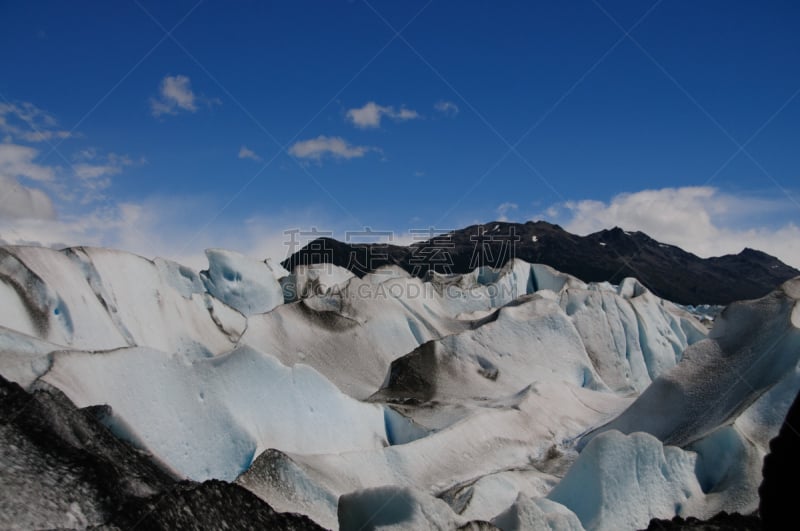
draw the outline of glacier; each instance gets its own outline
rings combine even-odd
[[[30,391],[61,393],[78,407],[109,406],[102,421],[115,435],[147,455],[172,476],[198,481],[220,479],[242,486],[279,511],[302,513],[326,528],[451,528],[489,523],[501,529],[633,529],[646,527],[651,518],[709,517],[720,511],[752,512],[757,506],[762,460],[800,386],[800,279],[790,280],[762,299],[733,303],[716,316],[710,329],[687,309],[657,297],[633,277],[616,284],[586,282],[543,265],[514,260],[499,269],[481,267],[465,274],[413,277],[397,266],[386,266],[360,277],[332,264],[302,265],[291,270],[221,249],[207,250],[208,269],[200,271],[160,258],[152,260],[121,251],[84,247],[60,250],[9,245],[0,249],[0,375]]]

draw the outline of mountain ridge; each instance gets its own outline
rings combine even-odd
[[[635,277],[658,296],[683,304],[727,304],[734,301],[761,297],[788,279],[800,275],[800,271],[759,250],[746,248],[739,253],[707,258],[702,258],[677,246],[660,242],[641,231],[626,231],[618,227],[603,230],[584,236],[571,234],[558,225],[542,221],[519,223],[495,221],[443,233],[431,233],[431,238],[404,246],[382,243],[367,244],[342,242],[331,238],[316,238],[281,263],[287,269],[314,263],[329,263],[346,268],[360,276],[386,265],[398,265],[413,275],[425,278],[432,273],[465,273],[479,266],[501,267],[512,258],[519,258],[528,262],[545,264],[589,282],[607,281],[616,284],[626,277]]]

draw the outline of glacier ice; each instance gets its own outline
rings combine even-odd
[[[311,265],[300,265],[294,268],[293,272],[280,279],[285,302],[289,302],[318,295],[322,295],[341,288],[351,279],[356,276],[348,269],[332,264]]]
[[[504,531],[544,530],[555,531],[582,531],[584,528],[575,514],[565,507],[546,498],[538,498],[532,499],[521,492],[512,505],[492,519],[491,523]]]
[[[720,426],[733,421],[757,399],[795,369],[800,359],[800,330],[794,317],[800,296],[800,278],[786,283],[770,295],[758,300],[733,303],[721,314],[707,339],[697,342],[686,349],[680,362],[655,380],[627,410],[602,429],[616,429],[626,433],[643,431],[654,435],[666,444],[685,445],[703,437]],[[584,441],[591,439],[592,433]]]
[[[479,268],[468,274],[413,277],[397,266],[386,266],[361,278],[338,266],[299,266],[291,270],[219,249],[207,251],[208,269],[200,272],[171,261],[98,248],[54,249],[14,246],[0,249],[0,374],[28,389],[59,389],[79,407],[107,404],[106,426],[181,477],[233,479],[280,511],[302,512],[328,528],[347,528],[381,521],[396,528],[451,527],[486,521],[503,529],[621,529],[646,525],[650,517],[709,516],[718,510],[747,511],[756,507],[759,465],[800,385],[800,278],[761,299],[732,304],[716,318],[711,332],[687,310],[657,297],[633,278],[619,284],[587,283],[543,265],[514,260],[501,269]],[[391,508],[373,520],[368,512],[377,502]]]
[[[626,435],[612,429],[595,438],[583,451],[564,477],[548,495],[548,499],[560,503],[575,513],[585,528],[600,531],[645,528],[652,518],[670,518],[675,515],[691,514],[694,504],[704,496],[695,474],[695,456],[678,448],[663,445],[658,439],[643,432]]]
[[[205,251],[210,267],[200,274],[207,291],[216,298],[247,316],[267,312],[284,302],[283,290],[273,269],[266,263],[253,260],[234,252],[220,249],[210,249]]]
[[[211,358],[193,359],[140,347],[97,353],[66,352],[57,354],[43,381],[60,389],[79,407],[105,403],[111,407],[117,427],[124,425],[125,435],[181,476],[196,480],[215,478],[231,480],[249,467],[255,457],[268,447],[305,453],[332,453],[377,448],[385,445],[385,426],[382,408],[377,405],[360,403],[344,395],[309,366],[285,367],[272,357],[243,346],[224,355]]]
[[[444,502],[423,492],[407,487],[385,486],[360,490],[340,496],[338,507],[338,524],[341,531],[418,529],[455,529],[466,522],[456,516]]]
[[[584,431],[599,418],[607,418],[622,409],[630,401],[611,393],[575,388],[556,383],[542,383],[504,400],[472,404],[470,413],[420,439],[404,444],[366,451],[323,455],[302,455],[294,453],[265,453],[258,457],[251,468],[239,478],[239,482],[279,510],[308,513],[323,526],[333,526],[336,521],[335,507],[329,501],[360,489],[394,485],[411,486],[444,498],[456,508],[465,509],[458,501],[459,493],[469,492],[480,478],[513,470],[528,471],[539,476],[537,468],[558,470],[558,461],[572,458],[555,449],[573,436]],[[470,519],[489,520],[497,514],[492,505],[477,505],[468,511]],[[531,494],[542,495],[542,482],[525,480],[518,485],[537,485]],[[517,493],[506,494],[511,504]],[[427,419],[414,417],[423,426]],[[308,512],[312,506],[316,514]]]

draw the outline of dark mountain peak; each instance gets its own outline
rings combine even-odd
[[[628,236],[628,233],[621,228],[617,226],[610,229],[604,229],[589,236],[599,235],[604,236],[608,238],[615,239],[624,238]]]
[[[638,241],[643,241],[659,243],[647,234],[641,231],[630,231],[617,226],[616,226],[611,229],[605,229],[589,236],[598,235],[602,235],[613,238],[624,239],[634,239]]]
[[[763,259],[767,259],[773,261],[778,261],[776,258],[764,252],[754,249],[746,247],[738,255],[744,257],[749,257]]]
[[[407,246],[343,242],[327,237],[320,237],[290,256],[282,265],[290,270],[300,264],[331,263],[349,269],[360,277],[384,265],[397,264],[411,274],[424,279],[431,273],[466,273],[480,266],[499,268],[514,258],[548,265],[588,282],[597,281],[621,282],[625,277],[635,277],[657,295],[672,301],[685,304],[727,304],[736,300],[758,298],[768,293],[787,280],[800,275],[800,271],[763,252],[747,248],[737,255],[703,259],[676,246],[660,243],[641,231],[627,231],[617,226],[585,236],[571,234],[558,225],[539,220],[522,223],[495,221],[473,225],[446,233],[438,233]]]

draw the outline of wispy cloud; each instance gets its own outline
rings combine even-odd
[[[776,227],[765,223],[754,223],[754,219],[762,219],[774,213],[796,209],[797,205],[784,198],[759,199],[752,196],[740,196],[724,193],[713,187],[704,186],[647,190],[617,195],[607,202],[592,200],[569,201],[555,205],[547,212],[556,216],[550,218],[560,223],[569,231],[584,234],[616,226],[629,230],[639,230],[662,242],[679,246],[686,250],[705,257],[739,252],[746,247],[758,249],[773,255],[795,267],[800,267],[800,227],[791,221]]]
[[[328,137],[322,135],[312,139],[297,142],[289,148],[289,153],[296,157],[304,159],[320,160],[324,157],[329,156],[334,158],[345,159],[359,158],[371,151],[380,151],[373,147],[352,145],[340,137]]]
[[[75,135],[67,131],[58,128],[58,124],[54,117],[29,102],[19,102],[15,103],[0,103],[0,132],[4,137],[4,142],[22,141],[34,143],[69,138]]]
[[[258,162],[262,161],[262,157],[261,157],[256,153],[243,145],[240,149],[238,153],[238,159],[250,159]]]
[[[112,152],[105,155],[98,154],[95,149],[85,149],[74,156],[76,162],[71,166],[75,175],[79,180],[84,193],[81,202],[86,203],[103,197],[101,191],[111,186],[112,182],[111,177],[120,174],[125,167],[134,165],[134,161],[127,155],[120,155]]]
[[[498,215],[498,221],[509,221],[508,215],[510,212],[518,210],[518,205],[512,202],[504,202],[497,207],[496,211]]]
[[[441,100],[434,104],[434,109],[439,112],[447,116],[453,117],[457,115],[460,111],[459,107],[455,103],[450,101]]]
[[[162,79],[159,89],[159,96],[150,100],[151,111],[154,117],[159,117],[165,115],[174,115],[182,111],[194,113],[198,110],[198,105],[203,104],[210,105],[222,103],[217,99],[211,99],[198,95],[192,90],[190,77],[183,75],[178,75],[172,76],[168,75]]]
[[[111,186],[111,177],[120,173],[125,167],[145,162],[134,162],[129,156],[114,153],[100,154],[93,148],[86,148],[71,155],[68,160],[59,150],[59,164],[47,163],[41,160],[42,151],[37,147],[13,143],[8,140],[0,143],[0,216],[18,218],[49,219],[54,215],[55,207],[51,194],[64,206],[73,203],[85,204],[105,198],[102,191]],[[52,127],[57,123],[53,117],[31,104],[4,105],[5,121],[1,123],[7,133],[11,129],[16,138],[30,138],[30,142],[41,142],[46,135],[44,127]],[[11,115],[23,125],[11,124],[7,119]],[[49,132],[59,132],[56,128]],[[27,133],[35,133],[31,138]]]
[[[365,129],[370,128],[376,128],[380,126],[381,121],[384,116],[396,121],[406,121],[422,117],[414,110],[403,107],[396,109],[391,106],[381,106],[374,102],[370,101],[362,107],[358,108],[349,109],[346,114],[347,120],[357,127]]]
[[[284,260],[295,244],[305,245],[313,239],[311,235],[296,237],[290,236],[290,232],[311,230],[330,231],[339,237],[352,227],[343,226],[341,219],[319,208],[295,208],[281,212],[273,212],[266,216],[260,214],[237,220],[223,220],[209,226],[207,212],[219,210],[220,204],[208,196],[151,196],[138,201],[113,202],[84,209],[79,212],[39,218],[0,216],[0,243],[34,245],[59,248],[78,245],[100,246],[120,249],[152,258],[158,256],[174,260],[198,269],[208,267],[203,249],[222,246],[261,260],[268,257],[276,261]]]
[[[58,164],[43,159],[41,146],[22,145],[18,142],[38,143],[60,138],[70,138],[74,136],[59,129],[54,117],[30,103],[0,104],[0,133],[7,135],[0,144],[0,238],[6,242],[23,244],[36,242],[48,245],[55,245],[68,241],[74,244],[90,243],[103,243],[91,236],[92,231],[101,232],[117,227],[121,228],[131,219],[110,216],[109,211],[121,211],[117,205],[92,206],[96,200],[105,199],[102,191],[111,185],[112,177],[119,174],[127,167],[146,163],[143,158],[136,160],[125,154],[105,153],[91,146],[71,153],[68,159],[61,151],[56,151]],[[85,212],[77,216],[59,216],[59,212],[77,212]]]

